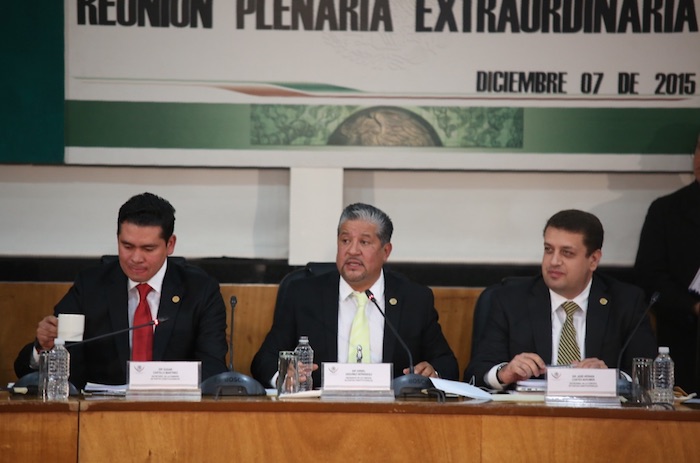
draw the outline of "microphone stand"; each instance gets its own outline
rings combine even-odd
[[[423,391],[434,391],[434,386],[431,380],[427,377],[415,373],[413,358],[410,350],[396,329],[386,316],[378,304],[374,295],[368,288],[365,292],[369,300],[371,300],[385,320],[385,322],[408,355],[409,361],[409,373],[393,379],[392,383],[395,397],[406,396],[424,396]]]
[[[242,373],[234,371],[233,366],[233,359],[234,355],[233,344],[234,320],[234,310],[237,303],[237,297],[233,294],[230,299],[231,315],[231,319],[229,337],[229,360],[228,371],[223,372],[210,377],[205,380],[200,384],[201,390],[203,395],[214,395],[217,399],[221,396],[265,396],[266,392],[263,386],[255,379]]]

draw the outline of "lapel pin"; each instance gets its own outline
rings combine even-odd
[[[396,298],[390,298],[389,300],[389,304],[393,306],[395,306],[397,303],[398,302]]]
[[[179,303],[180,299],[180,297],[176,295],[172,297],[172,302],[175,303]]]
[[[599,301],[601,305],[605,306],[606,304],[607,306],[608,300],[605,298],[601,298]]]

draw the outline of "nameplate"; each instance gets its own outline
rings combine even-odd
[[[199,389],[201,370],[201,361],[154,361],[146,362],[128,361],[128,391],[163,391],[174,390],[183,391]]]
[[[546,381],[546,395],[549,397],[617,397],[617,369],[598,369],[563,367],[549,367],[547,370]]]
[[[324,362],[322,365],[322,391],[387,391],[391,390],[392,371],[392,363],[340,363]]]

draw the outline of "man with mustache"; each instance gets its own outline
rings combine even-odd
[[[544,230],[544,251],[541,267],[541,275],[508,284],[495,290],[487,324],[477,348],[465,372],[464,380],[495,389],[502,389],[518,381],[543,375],[548,365],[564,365],[585,368],[620,368],[629,372],[633,357],[653,357],[656,353],[656,343],[649,319],[644,313],[647,305],[641,289],[595,272],[602,256],[603,226],[593,214],[578,210],[565,210],[557,213],[548,220]],[[630,342],[623,355],[621,365],[616,364],[623,345],[631,337]],[[635,325],[643,319],[639,329],[634,333]]]
[[[340,217],[337,233],[336,271],[292,282],[276,309],[272,327],[252,362],[251,370],[254,377],[263,384],[273,385],[277,369],[278,352],[284,350],[293,350],[300,336],[307,336],[315,354],[314,361],[318,366],[323,362],[340,362],[393,363],[395,377],[409,372],[408,356],[373,303],[358,299],[369,289],[374,294],[377,302],[408,346],[416,362],[415,373],[428,377],[458,378],[459,373],[456,359],[441,330],[431,290],[383,267],[392,251],[391,237],[394,225],[385,213],[371,205],[357,203],[346,207]],[[364,346],[354,339],[353,328],[358,310],[361,306],[369,326],[369,335]],[[319,370],[313,372],[315,386],[320,384]]]

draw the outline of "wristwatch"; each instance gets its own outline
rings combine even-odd
[[[507,362],[503,363],[501,363],[497,368],[495,374],[496,372],[496,378],[500,385],[501,384],[505,384],[500,380],[499,373],[507,364]]]

